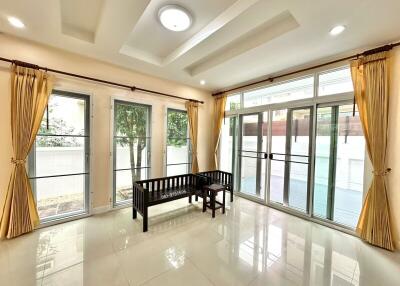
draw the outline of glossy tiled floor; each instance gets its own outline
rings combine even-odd
[[[141,219],[131,220],[131,209],[124,209],[43,229],[10,241],[0,242],[0,285],[47,285],[164,285],[269,285],[367,285],[380,286],[400,285],[400,258],[398,253],[392,253],[366,245],[356,238],[339,232],[245,200],[238,197],[223,216],[220,212],[214,220],[209,214],[202,213],[199,205],[188,205],[187,199],[151,208],[150,213],[149,233],[141,233]]]

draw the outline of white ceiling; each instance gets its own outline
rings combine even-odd
[[[330,57],[360,48],[374,46],[400,39],[399,0],[337,0],[333,1],[307,0],[180,0],[173,1],[162,0],[2,0],[0,4],[0,31],[17,36],[91,57],[145,73],[198,87],[201,79],[206,81],[204,88],[214,91],[307,63]],[[157,18],[158,9],[167,4],[179,4],[191,12],[194,19],[192,27],[184,32],[172,32],[163,28]],[[19,30],[10,26],[6,19],[8,15],[20,18],[26,25],[25,29]],[[348,27],[343,34],[333,37],[329,35],[329,29],[338,24]]]

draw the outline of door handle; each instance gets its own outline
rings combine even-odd
[[[273,154],[271,152],[269,155],[269,159],[272,160],[273,160]]]

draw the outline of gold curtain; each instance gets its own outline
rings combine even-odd
[[[197,150],[198,128],[198,102],[188,101],[186,104],[187,113],[188,113],[189,126],[189,130],[192,148],[191,152],[192,158],[192,173],[198,173],[199,171],[198,161],[197,154]]]
[[[227,98],[226,95],[222,95],[224,96],[217,97],[215,100],[214,107],[214,122],[213,137],[214,159],[214,169],[217,170],[218,168],[218,149],[221,131],[223,121],[225,112],[225,107]]]
[[[389,95],[389,52],[382,52],[358,59],[351,62],[351,70],[356,100],[365,137],[368,154],[374,170],[372,182],[365,199],[356,230],[361,238],[374,245],[390,250],[394,249],[392,238],[386,182],[386,176],[391,169],[387,169],[386,160],[388,121]]]
[[[29,179],[28,178],[25,166],[26,159],[33,144],[37,133],[39,129],[52,87],[52,82],[47,73],[37,70],[23,67],[13,64],[11,67],[11,129],[12,135],[13,157],[11,160],[13,167],[7,191],[3,193],[1,205],[0,238],[12,238],[31,231],[38,225],[39,219]]]

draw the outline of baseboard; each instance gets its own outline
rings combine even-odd
[[[400,252],[400,240],[398,240],[394,242],[395,247],[397,252]]]
[[[100,214],[105,213],[111,210],[111,207],[108,205],[104,206],[97,207],[92,209],[92,213],[93,215],[97,215]]]

